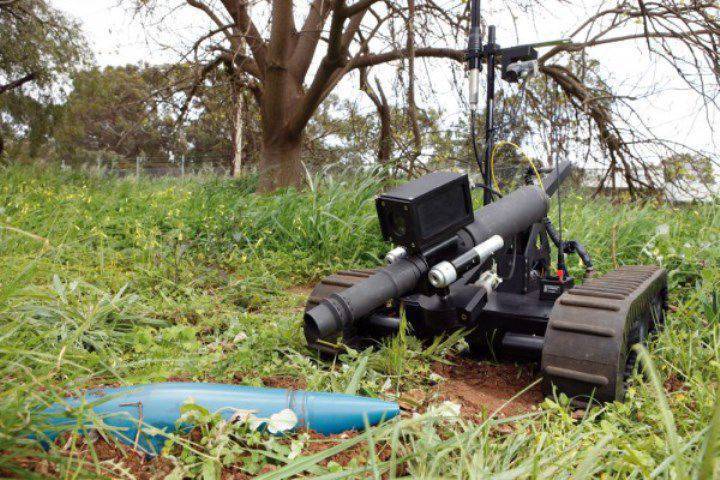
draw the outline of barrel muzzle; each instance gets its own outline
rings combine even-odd
[[[333,308],[329,302],[323,302],[305,313],[304,318],[304,331],[307,341],[311,344],[317,342],[318,340],[331,338],[339,333],[342,329],[342,318],[338,312]]]

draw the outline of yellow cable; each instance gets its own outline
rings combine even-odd
[[[497,191],[499,191],[499,186],[496,179],[494,167],[495,163],[495,159],[498,149],[506,145],[511,146],[518,150],[522,156],[529,164],[537,178],[540,186],[544,189],[542,178],[532,159],[524,152],[520,146],[512,142],[503,140],[497,143],[494,147],[491,153],[490,163],[491,181]]]

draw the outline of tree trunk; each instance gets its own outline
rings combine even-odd
[[[260,176],[259,191],[264,192],[270,192],[277,189],[291,186],[298,187],[302,185],[305,177],[301,159],[302,138],[279,137],[272,140],[264,139],[259,171]]]
[[[302,186],[305,177],[301,159],[301,155],[304,127],[298,131],[292,131],[288,125],[291,119],[297,112],[298,106],[303,96],[303,84],[285,68],[281,66],[287,51],[273,52],[277,57],[268,69],[268,78],[263,92],[261,109],[263,134],[262,155],[259,164],[260,183],[259,188],[260,192],[270,192],[279,188]]]
[[[379,93],[380,102],[377,106],[380,119],[380,133],[378,153],[378,160],[383,165],[387,165],[390,160],[392,152],[392,127],[390,106],[380,83],[376,81]]]
[[[367,73],[367,69],[360,69],[360,89],[366,93],[377,109],[380,123],[380,127],[378,143],[378,160],[381,165],[386,166],[390,159],[392,151],[392,136],[391,113],[389,104],[381,84],[377,78],[375,80],[377,88],[377,94],[368,82]]]
[[[236,178],[240,177],[242,172],[242,162],[243,140],[243,111],[245,102],[242,92],[237,95],[236,111],[234,149],[233,170],[233,177]]]

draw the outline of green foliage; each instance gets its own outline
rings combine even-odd
[[[714,164],[711,158],[699,155],[681,154],[676,154],[662,159],[661,164],[663,170],[664,180],[669,183],[682,186],[694,182],[706,186],[711,186],[716,184],[716,176],[714,170]]]
[[[44,0],[21,0],[0,3],[0,87],[7,86],[9,90],[0,93],[0,155],[3,150],[3,139],[20,138],[23,130],[29,129],[28,137],[32,153],[47,138],[54,120],[53,95],[57,97],[58,91],[52,88],[65,76],[84,64],[86,55],[86,47],[78,24],[52,7]],[[27,77],[31,81],[10,89],[9,85]]]
[[[181,152],[193,157],[202,155],[210,157],[231,159],[234,155],[234,147],[236,112],[235,92],[233,90],[233,83],[225,72],[221,70],[209,75],[208,81],[199,85],[195,97],[189,106],[186,120],[180,129],[183,143],[179,145]],[[256,153],[260,150],[259,114],[254,100],[246,93],[245,106],[242,117],[244,133],[243,137],[244,149],[243,166],[257,163]],[[193,76],[191,67],[187,65],[176,65],[171,69],[170,84],[180,82],[184,77]]]
[[[139,155],[153,156],[166,155],[174,148],[172,131],[174,122],[167,110],[153,93],[165,84],[162,68],[126,66],[99,68],[78,72],[73,76],[72,90],[61,110],[62,120],[55,130],[54,135],[61,153],[65,157],[82,161],[83,157],[78,157],[78,153],[106,152],[114,154],[121,158],[133,158]]]
[[[0,8],[0,74],[6,83],[31,73],[36,75],[37,86],[47,87],[57,79],[57,75],[72,70],[82,57],[84,46],[78,25],[53,8],[44,0],[22,0],[24,1],[4,2]]]
[[[324,175],[309,179],[307,191],[284,190],[267,197],[253,194],[255,179],[124,180],[25,167],[3,168],[0,186],[0,374],[5,381],[0,396],[0,472],[30,479],[27,468],[44,462],[61,476],[121,475],[117,465],[79,454],[76,445],[81,429],[45,453],[26,435],[44,431],[37,409],[88,386],[182,379],[227,382],[260,386],[282,377],[312,389],[395,398],[417,389],[432,390],[430,362],[443,360],[463,345],[459,334],[426,347],[407,334],[365,351],[348,351],[336,364],[323,364],[304,350],[299,319],[306,293],[295,293],[290,285],[307,284],[337,268],[374,266],[387,246],[380,242],[371,201],[381,182],[369,174]],[[330,442],[301,434],[273,438],[246,425],[223,423],[216,412],[187,407],[199,434],[174,436],[164,456],[173,458],[176,478],[218,478],[221,467],[259,478],[401,476],[412,478],[710,478],[717,473],[717,437],[720,425],[717,403],[717,380],[720,369],[720,210],[716,204],[676,207],[660,204],[630,205],[572,195],[564,197],[566,234],[586,244],[601,271],[632,263],[661,264],[670,270],[672,312],[649,348],[652,365],[647,381],[637,376],[626,401],[574,414],[564,396],[548,399],[535,411],[515,419],[484,415],[474,421],[456,417],[448,407],[434,406],[421,416],[402,418],[364,434]],[[354,457],[346,467],[335,461],[337,453]]]

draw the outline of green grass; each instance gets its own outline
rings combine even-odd
[[[43,430],[36,409],[83,387],[107,384],[125,384],[181,378],[263,385],[263,378],[279,375],[302,378],[309,388],[372,395],[395,395],[428,385],[429,362],[451,353],[457,339],[451,339],[425,351],[413,337],[401,337],[379,350],[347,353],[337,365],[320,364],[304,350],[300,325],[301,295],[289,293],[292,285],[307,285],[337,268],[374,266],[387,246],[380,241],[372,201],[381,184],[376,177],[347,174],[338,179],[314,178],[306,191],[287,190],[266,197],[253,194],[255,179],[221,180],[210,178],[122,180],[29,167],[10,167],[0,170],[0,432],[0,472],[28,478],[25,456],[54,465],[57,477],[82,478],[102,472],[119,476],[117,467],[92,458],[81,460],[56,445],[45,454],[26,434]],[[215,418],[205,418],[205,437],[236,439],[194,446],[187,443],[175,460],[177,474],[210,479],[222,464],[240,464],[247,474],[256,474],[269,464],[275,467],[264,478],[287,478],[304,475],[329,478],[399,476],[418,478],[709,478],[717,474],[720,409],[718,398],[720,363],[720,209],[717,204],[682,207],[591,200],[572,193],[565,201],[567,234],[587,245],[601,272],[618,264],[661,264],[670,271],[672,314],[643,358],[650,372],[646,380],[638,379],[626,402],[588,411],[582,420],[573,415],[565,397],[546,401],[538,411],[520,418],[502,419],[487,415],[480,423],[425,415],[389,423],[327,450],[290,459],[288,443],[271,437],[229,437]],[[350,448],[358,456],[345,470],[324,460]],[[684,388],[668,392],[664,383],[670,378]],[[298,434],[292,441],[304,446],[313,441]],[[390,449],[391,455],[374,455],[371,447]]]

